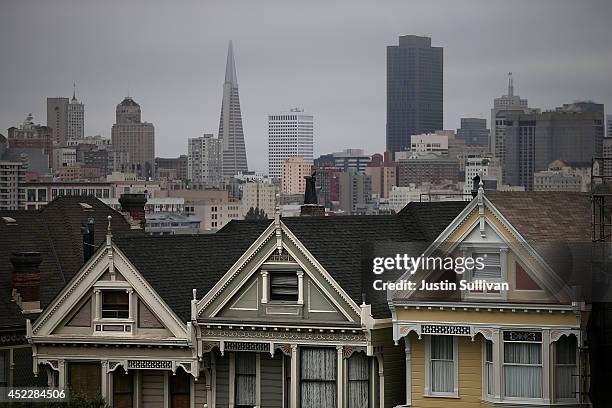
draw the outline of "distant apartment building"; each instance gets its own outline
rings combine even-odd
[[[12,127],[8,129],[8,147],[12,149],[28,148],[39,149],[47,156],[48,163],[48,167],[53,167],[53,136],[52,129],[46,126],[38,125],[34,124],[31,112],[19,127]]]
[[[528,114],[515,112],[507,115],[505,119],[505,150],[503,158],[503,183],[518,186],[524,186],[526,190],[533,190],[534,173],[547,169],[549,164],[556,160],[561,160],[571,163],[590,163],[594,157],[601,157],[603,153],[603,138],[604,134],[603,111],[575,111],[576,104],[570,104],[552,111]]]
[[[410,136],[418,134],[427,133],[443,128],[443,47],[431,47],[431,38],[412,35],[399,36],[399,45],[387,46],[387,83],[386,150],[395,155],[396,152],[409,150]]]
[[[304,113],[303,109],[298,108],[294,108],[287,112],[281,112],[268,115],[268,173],[270,177],[278,179],[282,178],[283,164],[287,158],[294,157],[302,157],[309,164],[313,164],[314,135],[313,124],[313,115]]]
[[[555,160],[554,162],[550,163],[547,170],[534,172],[534,191],[562,191],[585,192],[590,192],[591,182],[591,168],[590,163],[586,163],[575,165],[559,160]]]
[[[278,192],[278,187],[271,182],[261,181],[250,181],[252,182],[247,182],[242,185],[242,214],[246,215],[250,208],[258,208],[263,210],[269,219],[273,218],[275,212],[276,202],[276,196]]]
[[[89,166],[83,163],[76,163],[60,167],[59,168],[56,173],[59,180],[64,181],[79,181],[96,180],[101,177],[100,169],[99,167]]]
[[[457,160],[446,157],[433,153],[423,153],[419,154],[415,154],[407,158],[398,160],[398,186],[406,187],[412,184],[430,183],[434,184],[449,183],[457,183],[459,175],[459,166]]]
[[[12,161],[0,160],[0,210],[17,210],[25,208],[25,198],[26,200],[24,184],[27,167],[25,163],[21,161]]]
[[[311,175],[313,167],[304,157],[289,157],[282,163],[282,192],[290,194],[303,194],[305,191],[305,177]]]
[[[57,171],[63,167],[69,166],[73,166],[77,161],[77,152],[76,148],[68,147],[57,147],[53,149],[55,168]]]
[[[318,158],[314,160],[314,165],[316,168],[329,167],[335,167],[339,169],[339,171],[345,172],[352,169],[361,174],[365,174],[365,169],[371,160],[371,156],[364,153],[363,149],[344,149],[343,151],[322,155]]]
[[[378,153],[373,155],[370,162],[365,169],[365,174],[371,177],[372,194],[377,196],[380,198],[388,198],[392,187],[397,185],[397,163],[391,160],[391,156],[390,152],[385,152],[384,156]]]
[[[188,146],[187,179],[191,182],[212,185],[220,183],[222,179],[222,140],[214,137],[214,134],[205,134],[200,137],[188,139]]]
[[[373,212],[373,207],[371,181],[371,177],[364,174],[360,174],[353,170],[348,170],[350,171],[338,173],[339,181],[339,208],[347,214],[369,214]]]
[[[100,135],[95,135],[91,136],[86,136],[80,139],[70,140],[66,141],[66,146],[77,146],[82,144],[87,145],[94,145],[101,149],[108,148],[112,147],[111,139],[104,137]]]
[[[463,140],[467,146],[480,146],[489,148],[490,131],[486,128],[487,124],[486,119],[480,118],[461,118],[460,121],[461,127],[457,130],[456,135],[457,139]]]
[[[145,233],[149,235],[168,235],[191,234],[197,234],[200,230],[201,221],[195,214],[189,214],[170,212],[154,212],[145,214]]]
[[[448,155],[449,143],[449,139],[448,135],[439,133],[429,133],[425,134],[412,135],[410,139],[410,152],[430,152]]]
[[[157,157],[155,160],[156,177],[167,180],[187,180],[188,166],[188,155],[181,155],[176,158],[163,158]]]
[[[501,184],[501,169],[497,162],[497,160],[493,158],[491,154],[484,156],[468,156],[465,161],[465,166],[464,170],[465,176],[463,192],[464,195],[469,196],[473,190],[477,190],[479,186],[474,186],[474,178],[478,175],[482,181],[485,176],[491,176],[494,178]]]
[[[339,203],[339,176],[340,170],[335,167],[321,167],[315,169],[316,173],[316,187],[318,195],[318,202],[319,204],[331,209]]]
[[[152,178],[154,174],[155,142],[154,126],[150,123],[141,121],[141,107],[130,97],[126,97],[116,108],[116,123],[112,126],[111,135],[113,150],[126,153],[125,161],[121,163],[115,163],[115,168],[119,167],[121,171],[135,173],[141,178]]]
[[[87,167],[94,167],[99,169],[100,177],[105,177],[113,172],[113,150],[108,146],[101,147],[100,145],[92,144],[76,144],[76,162],[81,163]]]
[[[403,187],[393,186],[389,194],[388,207],[392,210],[397,213],[403,209],[408,203],[413,202],[419,202],[421,199],[422,189],[417,187],[413,184]]]

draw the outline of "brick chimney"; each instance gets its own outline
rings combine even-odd
[[[39,267],[42,261],[41,252],[16,252],[11,254],[10,259],[13,266],[12,283],[13,294],[12,299],[19,305],[23,312],[40,312],[40,272]]]
[[[145,218],[145,205],[147,201],[147,197],[146,194],[136,193],[125,193],[120,196],[119,201],[121,207],[121,211],[129,216],[128,221],[133,229],[144,229],[146,221]]]

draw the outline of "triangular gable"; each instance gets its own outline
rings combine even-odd
[[[303,287],[304,296],[308,295],[309,284],[316,288],[317,293],[324,297],[326,303],[317,298],[317,305],[325,304],[326,310],[338,312],[349,322],[359,322],[360,308],[296,237],[282,221],[277,217],[209,292],[198,302],[196,314],[200,317],[213,318],[219,316],[223,309],[249,306],[245,309],[255,309],[255,304],[251,296],[246,295],[262,285],[255,281],[262,278],[256,275],[263,264],[273,257],[282,253],[288,257],[287,262],[296,264],[308,279],[308,284]],[[314,313],[320,311],[316,309]]]
[[[68,324],[82,313],[86,313],[83,308],[86,302],[91,302],[92,294],[95,288],[106,288],[110,290],[115,290],[113,285],[120,284],[120,288],[124,290],[133,290],[139,300],[154,317],[148,317],[153,326],[156,320],[175,337],[179,339],[184,339],[188,337],[186,324],[181,321],[136,269],[122,252],[111,242],[109,237],[106,245],[101,246],[98,250],[56,297],[45,309],[32,325],[32,337],[41,337],[52,336],[57,329]],[[135,304],[132,311],[138,316],[138,308]]]
[[[475,246],[479,245],[504,246],[516,256],[523,270],[538,289],[548,292],[551,296],[560,301],[567,301],[570,294],[569,289],[560,278],[537,252],[505,218],[484,195],[481,191],[472,201],[436,239],[424,252],[422,256],[441,255],[450,254],[463,244],[468,243]],[[407,272],[397,281],[416,281],[426,280],[436,281],[440,272],[420,270],[413,274]],[[412,297],[416,292],[415,290],[393,291],[390,298],[405,299]]]

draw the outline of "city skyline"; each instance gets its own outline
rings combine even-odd
[[[116,103],[129,93],[145,108],[148,120],[156,124],[156,156],[168,157],[186,153],[187,138],[217,131],[227,41],[233,40],[241,77],[241,99],[247,151],[251,170],[264,171],[267,167],[267,113],[300,105],[317,117],[315,132],[315,155],[351,148],[362,148],[371,153],[383,151],[385,143],[385,48],[395,43],[401,34],[429,35],[435,45],[444,47],[444,129],[458,129],[460,117],[488,118],[493,99],[506,93],[506,72],[514,72],[516,93],[529,100],[531,106],[549,109],[584,98],[610,106],[612,94],[603,84],[611,82],[612,46],[605,41],[607,15],[611,8],[609,2],[589,1],[589,8],[568,2],[537,2],[526,16],[518,7],[500,2],[465,1],[458,5],[443,1],[426,6],[413,2],[397,3],[385,9],[362,3],[350,8],[330,7],[321,15],[318,5],[278,5],[272,15],[244,2],[245,12],[236,17],[227,6],[212,2],[186,9],[158,5],[143,10],[140,3],[123,4],[116,19],[112,8],[94,4],[60,8],[62,16],[42,1],[23,4],[9,1],[0,6],[0,34],[11,41],[1,45],[6,67],[0,79],[2,94],[11,96],[0,101],[0,134],[20,123],[28,112],[34,113],[35,121],[44,124],[45,98],[60,95],[70,96],[73,80],[78,84],[80,101],[86,105],[85,133],[109,137]],[[127,44],[115,39],[129,26],[135,33]],[[26,34],[15,37],[16,23],[30,20]],[[509,32],[499,29],[496,15],[513,22]],[[289,23],[283,20],[297,9],[305,17]],[[279,39],[277,31],[290,27],[292,35],[286,40]],[[50,43],[67,45],[49,55]],[[222,24],[230,17],[238,19],[235,25]],[[142,12],[147,22],[133,19]],[[42,32],[52,20],[54,30]],[[168,25],[159,35],[158,24]],[[46,64],[33,63],[44,57]],[[438,18],[451,24],[437,24]],[[367,27],[360,23],[367,16]]]

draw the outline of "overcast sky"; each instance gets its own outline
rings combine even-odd
[[[129,93],[142,107],[143,119],[156,125],[156,155],[168,157],[186,153],[186,139],[210,132],[217,134],[228,40],[233,39],[249,165],[252,170],[267,170],[267,114],[298,106],[315,115],[315,155],[350,147],[363,148],[370,153],[385,150],[385,82],[386,46],[396,44],[398,35],[412,34],[432,36],[433,45],[444,47],[444,124],[446,129],[457,129],[460,117],[488,117],[493,98],[506,92],[506,72],[514,72],[516,93],[529,100],[530,105],[546,109],[585,98],[612,106],[612,0],[510,0],[290,1],[168,1],[146,0],[138,1],[0,0],[0,132],[23,121],[27,113],[32,112],[37,123],[46,123],[45,97],[71,95],[73,80],[77,83],[78,96],[85,104],[85,134],[110,137],[116,105]]]

